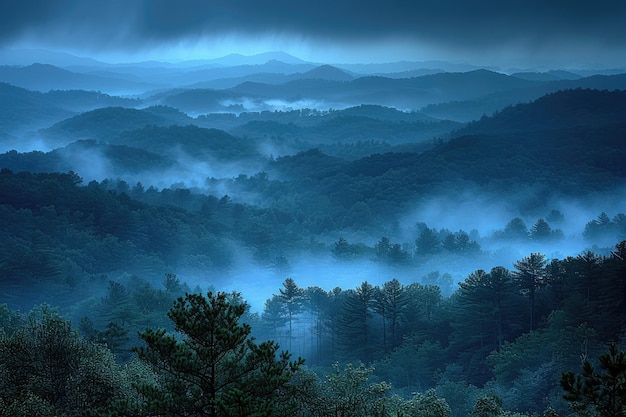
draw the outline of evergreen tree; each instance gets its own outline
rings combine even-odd
[[[584,237],[591,240],[600,240],[604,239],[608,237],[612,237],[613,227],[614,225],[608,215],[604,212],[602,212],[597,219],[591,221],[586,224],[583,234]]]
[[[330,360],[333,361],[336,359],[342,333],[342,322],[343,306],[347,298],[352,295],[352,291],[342,291],[341,287],[336,287],[328,292],[328,303],[326,308],[323,313],[323,323],[325,328],[329,332],[330,338]]]
[[[538,221],[531,227],[529,235],[532,240],[540,241],[548,239],[552,237],[552,229],[547,222],[543,219],[538,219]]]
[[[384,283],[382,288],[378,289],[375,294],[374,307],[375,311],[381,315],[383,323],[383,343],[384,351],[387,352],[388,348],[393,349],[398,343],[398,334],[401,320],[407,302],[403,286],[396,278],[392,280]],[[388,340],[387,333],[387,325],[389,326],[390,340]]]
[[[608,353],[600,356],[600,366],[605,372],[598,372],[588,360],[583,361],[583,373],[578,375],[570,371],[562,374],[561,384],[566,393],[564,398],[571,403],[573,410],[582,416],[588,416],[590,411],[594,412],[603,417],[626,417],[626,352],[617,350],[616,345],[611,345]]]
[[[116,363],[113,353],[103,345],[94,343],[80,337],[76,331],[71,328],[71,323],[63,319],[54,311],[45,305],[33,310],[24,321],[9,334],[0,331],[0,416],[59,416],[76,417],[80,416],[106,414],[115,402],[127,400],[130,387],[126,383],[121,367]]]
[[[283,288],[279,289],[278,299],[283,305],[287,316],[287,320],[289,327],[289,350],[292,350],[293,330],[293,326],[294,316],[302,311],[303,303],[304,291],[298,287],[294,280],[291,278],[287,278],[283,283]]]
[[[375,246],[376,254],[377,258],[381,260],[386,260],[388,259],[391,248],[391,243],[388,237],[382,237],[379,241]]]
[[[407,251],[403,249],[401,244],[397,243],[393,243],[389,248],[387,256],[388,261],[393,264],[401,264],[409,260],[409,255]]]
[[[272,339],[280,341],[281,337],[279,330],[285,326],[287,322],[287,318],[284,309],[284,305],[277,296],[273,296],[265,301],[261,318],[262,322],[264,325],[266,334],[270,334]]]
[[[442,300],[442,296],[440,287],[436,285],[424,285],[417,283],[411,283],[405,287],[405,289],[407,300],[407,321],[418,322],[416,321],[431,322],[434,318],[435,312]]]
[[[537,294],[539,290],[547,284],[548,278],[545,267],[547,262],[544,255],[539,253],[531,253],[531,255],[519,261],[515,262],[514,266],[517,270],[513,275],[514,279],[517,283],[519,288],[522,293],[528,295],[530,304],[529,319],[529,330],[534,330],[535,326],[535,309]]]
[[[580,254],[576,257],[576,269],[578,281],[577,285],[581,294],[584,298],[587,308],[594,300],[596,302],[597,292],[599,285],[598,279],[600,270],[602,265],[602,257],[599,256],[590,251],[584,252],[586,253]]]
[[[352,245],[344,238],[340,237],[334,244],[332,251],[333,256],[339,259],[347,259],[351,257],[354,253]]]
[[[626,241],[622,241],[616,245],[610,256],[603,261],[602,268],[597,284],[598,298],[596,310],[602,313],[602,318],[597,320],[596,326],[605,335],[605,340],[615,340],[615,329],[624,329],[624,323],[626,323]]]
[[[138,316],[136,307],[138,306],[133,301],[127,290],[123,284],[113,281],[109,281],[109,285],[107,295],[102,300],[100,304],[100,314],[99,316],[107,322],[115,323],[123,327],[130,325],[133,320]]]
[[[314,336],[316,341],[315,345],[316,361],[319,365],[321,361],[323,333],[325,333],[325,329],[323,317],[323,313],[327,310],[330,301],[328,293],[321,288],[316,286],[309,287],[304,290],[305,297],[304,297],[307,308],[312,314],[312,321],[311,331]]]
[[[425,227],[420,233],[418,237],[415,242],[416,247],[415,254],[420,256],[429,255],[435,254],[439,252],[441,244],[438,237],[436,230]]]
[[[504,229],[503,236],[508,239],[515,239],[524,240],[528,238],[529,234],[528,229],[524,221],[520,217],[514,218],[506,224]]]
[[[343,304],[340,317],[339,324],[341,342],[340,345],[346,358],[362,360],[368,362],[372,359],[370,356],[373,349],[370,320],[372,303],[374,299],[375,290],[373,286],[366,281],[350,292]]]
[[[250,325],[238,322],[247,309],[245,303],[230,302],[227,293],[209,293],[205,297],[199,294],[189,294],[178,299],[168,313],[179,335],[168,334],[163,330],[148,329],[139,336],[147,345],[136,349],[138,356],[151,364],[159,376],[158,384],[140,384],[137,389],[145,398],[145,413],[155,416],[271,416],[278,397],[283,392],[293,374],[304,363],[301,359],[290,361],[290,353],[278,352],[279,346],[273,341],[256,344],[250,336]]]
[[[454,330],[450,340],[450,352],[459,356],[457,363],[463,364],[473,383],[484,383],[492,374],[484,361],[491,351],[500,351],[505,341],[513,339],[521,333],[519,326],[519,302],[520,296],[516,294],[516,287],[508,270],[502,267],[495,267],[488,273],[482,270],[478,270],[470,274],[464,281],[459,283],[459,289],[451,299],[452,325]]]
[[[514,297],[515,287],[510,272],[504,267],[495,267],[488,273],[482,270],[478,270],[468,276],[464,281],[459,283],[460,288],[456,294],[455,305],[457,312],[457,319],[452,324],[456,328],[455,337],[462,340],[466,343],[474,345],[474,349],[482,349],[487,353],[501,348],[504,341],[512,339],[512,333],[516,320],[512,320],[515,307]]]

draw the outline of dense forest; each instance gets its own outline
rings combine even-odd
[[[353,289],[301,288],[289,277],[273,297],[267,300],[262,313],[252,313],[240,294],[192,291],[174,275],[168,274],[158,289],[136,275],[120,281],[110,281],[102,295],[77,308],[80,317],[78,334],[57,311],[45,304],[24,315],[2,306],[0,346],[3,371],[0,411],[5,415],[154,415],[251,415],[409,415],[461,416],[469,412],[500,416],[506,409],[545,414],[569,413],[561,385],[570,393],[566,398],[579,408],[594,403],[601,415],[620,415],[623,405],[625,352],[617,353],[614,343],[623,340],[626,293],[624,286],[626,242],[619,243],[608,258],[589,252],[557,261],[535,252],[515,263],[513,271],[500,266],[470,273],[451,296],[444,298],[438,285],[414,283],[404,285],[394,278],[376,287],[366,281]],[[584,391],[580,383],[609,385],[609,374],[621,390],[611,395],[618,403],[605,410],[606,391]],[[278,340],[281,345],[308,358],[293,360],[288,352],[279,353]],[[597,355],[608,375],[597,374],[591,366]],[[578,369],[583,359],[585,372],[579,377],[569,370]],[[603,353],[611,343],[611,354]]]
[[[0,416],[430,416],[434,417],[570,415],[618,417],[624,415],[626,362],[626,206],[624,202],[626,93],[621,75],[542,80],[530,74],[506,75],[483,70],[408,78],[357,77],[327,66],[303,74],[214,80],[214,85],[169,89],[133,97],[81,90],[38,91],[0,83],[0,285]],[[346,104],[337,108],[271,108],[267,103],[289,97],[294,104],[308,98]],[[28,82],[19,69],[4,68],[4,79]]]

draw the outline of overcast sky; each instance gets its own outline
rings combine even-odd
[[[360,62],[447,60],[502,67],[511,66],[528,67],[538,65],[566,68],[601,68],[626,66],[626,1],[534,0],[320,0],[4,0],[0,17],[0,46],[7,48],[46,48],[113,61],[152,59],[169,60],[188,58],[211,58],[233,53],[252,54],[272,50],[282,50],[306,60],[341,63]]]

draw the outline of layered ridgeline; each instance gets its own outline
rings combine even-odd
[[[556,71],[545,73],[516,73],[508,75],[490,70],[446,65],[427,69],[417,63],[404,65],[371,67],[342,65],[338,67],[293,61],[288,62],[272,59],[263,63],[243,64],[190,63],[190,67],[178,67],[161,63],[132,66],[80,65],[62,68],[47,64],[35,64],[24,66],[0,66],[0,79],[11,85],[44,93],[54,90],[95,90],[101,94],[131,96],[145,107],[153,105],[169,105],[194,114],[205,114],[211,112],[230,112],[297,109],[305,107],[322,109],[351,107],[363,104],[376,104],[409,110],[421,110],[433,117],[466,122],[518,102],[532,100],[551,92],[572,88],[626,89],[626,81],[623,74]]]
[[[164,186],[184,182],[195,163],[207,165],[194,179],[193,186],[208,187],[205,181],[209,176],[228,185],[239,174],[253,175],[262,171],[269,173],[269,186],[287,187],[290,193],[306,193],[329,199],[334,210],[349,209],[357,203],[373,204],[386,215],[409,207],[418,200],[436,193],[457,192],[475,185],[494,192],[530,191],[528,200],[544,194],[582,196],[594,191],[608,190],[620,184],[624,175],[623,148],[624,93],[592,90],[569,90],[548,95],[532,103],[513,106],[452,132],[458,126],[431,120],[418,113],[405,113],[379,106],[364,106],[328,113],[250,113],[233,118],[242,119],[230,134],[219,130],[190,125],[199,121],[169,107],[151,107],[141,110],[118,107],[109,107],[80,114],[40,131],[42,140],[67,145],[46,153],[7,153],[2,156],[2,166],[17,171],[75,171],[89,179],[124,178],[133,183],[155,184],[149,173],[171,167],[171,183],[164,174],[157,185]],[[350,148],[380,151],[362,158],[353,158],[359,153]],[[453,139],[433,141],[433,130]],[[176,179],[176,170],[187,171],[186,175]],[[110,171],[94,170],[94,166],[111,167]],[[289,150],[293,154],[271,159]],[[352,159],[338,158],[343,154],[352,154]],[[295,154],[300,149],[318,148]],[[306,181],[308,187],[302,187],[300,181]]]
[[[72,115],[59,111],[36,137],[53,149],[28,152],[11,151],[0,155],[0,293],[11,308],[25,310],[44,302],[60,308],[86,339],[107,345],[121,362],[133,358],[130,348],[141,343],[135,335],[147,328],[169,327],[165,314],[176,296],[216,289],[239,290],[253,306],[243,317],[261,340],[269,338],[302,355],[321,372],[336,361],[364,362],[373,368],[334,368],[334,382],[357,371],[364,385],[369,375],[392,382],[395,392],[405,396],[434,387],[420,402],[446,398],[446,415],[465,416],[481,398],[490,406],[539,413],[551,406],[566,414],[557,376],[578,366],[580,355],[598,356],[606,343],[623,337],[625,239],[624,179],[626,95],[623,91],[579,90],[557,91],[529,103],[510,106],[467,125],[435,120],[421,112],[403,112],[383,106],[360,106],[333,111],[250,112],[192,117],[166,105],[132,109],[116,103]],[[35,109],[46,94],[14,89],[24,108]],[[22,319],[1,306],[2,319],[15,328]],[[38,327],[37,317],[50,318],[36,310],[29,325]],[[67,331],[67,337],[76,345],[77,334]],[[230,296],[242,311],[239,296]]]
[[[371,268],[364,277],[381,280],[388,274],[406,278],[436,270],[452,273],[456,281],[478,265],[486,263],[510,264],[528,251],[539,250],[558,256],[575,254],[587,248],[610,248],[625,237],[622,193],[624,182],[624,113],[626,98],[622,91],[570,90],[547,95],[534,102],[508,107],[450,134],[451,140],[429,141],[430,149],[420,152],[385,152],[349,160],[313,149],[279,157],[267,156],[264,140],[234,136],[218,129],[190,125],[178,126],[174,120],[187,120],[184,114],[162,106],[143,110],[107,108],[78,115],[49,128],[45,134],[75,142],[48,152],[9,152],[1,155],[5,245],[7,281],[20,288],[21,276],[44,276],[30,257],[53,256],[80,281],[81,274],[117,273],[160,274],[164,271],[227,269],[239,277],[250,264],[261,268],[254,282],[274,281],[291,272],[312,280],[310,265],[325,260],[334,274],[360,275],[361,268],[342,270],[340,264],[353,261],[373,262],[382,272]],[[384,120],[402,123],[412,115],[381,107],[361,107],[329,120],[339,121],[355,112],[370,120]],[[291,112],[274,117],[296,117]],[[225,276],[219,284],[232,282]]]

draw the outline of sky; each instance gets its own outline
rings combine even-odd
[[[61,51],[111,62],[154,60],[168,61],[215,58],[232,53],[251,55],[263,52],[281,50],[308,61],[330,63],[361,63],[442,60],[500,67],[611,68],[626,67],[626,1],[620,0],[499,0],[197,0],[4,0],[0,17],[0,48],[39,48]]]

